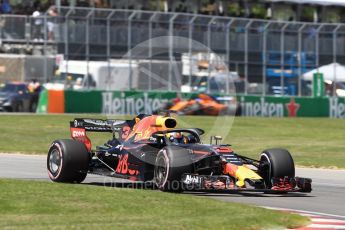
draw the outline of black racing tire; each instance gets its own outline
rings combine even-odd
[[[260,170],[260,174],[263,178],[265,181],[267,187],[270,188],[272,187],[271,179],[274,178],[295,177],[295,167],[293,159],[291,155],[288,150],[282,149],[277,148],[275,149],[269,149],[265,150],[261,153],[260,160],[260,165],[262,166]]]
[[[83,142],[67,139],[62,140],[57,140],[53,142],[48,152],[47,161],[47,166],[48,174],[50,179],[55,182],[74,183],[80,183],[86,178],[88,169],[89,169],[90,155],[86,147]]]
[[[154,182],[157,188],[162,191],[171,192],[183,192],[183,184],[181,178],[184,173],[191,173],[193,169],[193,166],[190,152],[186,149],[176,146],[167,146],[160,150],[157,155],[154,168]]]

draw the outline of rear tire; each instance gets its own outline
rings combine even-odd
[[[55,182],[76,183],[80,183],[84,180],[87,175],[87,172],[89,168],[90,156],[84,144],[81,142],[74,140],[64,139],[66,140],[57,140],[53,142],[48,152],[47,160],[47,164],[48,174],[50,179]]]
[[[176,192],[183,192],[183,184],[181,178],[184,173],[192,173],[192,164],[191,155],[188,150],[177,146],[168,146],[160,150],[156,158],[154,169],[154,180],[155,184],[161,191]]]
[[[260,160],[260,174],[264,179],[267,187],[270,188],[272,187],[271,179],[274,178],[295,177],[295,168],[293,159],[291,155],[288,150],[282,149],[267,149],[261,153]]]

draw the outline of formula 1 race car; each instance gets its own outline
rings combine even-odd
[[[205,132],[199,128],[177,129],[177,120],[168,113],[164,115],[148,115],[142,114],[137,116],[132,120],[106,120],[82,118],[77,118],[70,122],[70,127],[72,139],[58,140],[53,142],[48,152],[47,161],[48,174],[51,180],[56,182],[79,183],[83,181],[88,173],[127,179],[134,181],[152,182],[158,188],[163,191],[170,191],[174,192],[186,190],[206,191],[215,190],[230,191],[237,190],[242,191],[283,192],[311,192],[311,179],[295,177],[295,171],[294,162],[289,152],[283,149],[269,149],[262,152],[259,160],[252,159],[235,153],[229,145],[219,144],[220,137],[212,136],[210,144],[202,144],[200,136]],[[114,135],[104,146],[98,146],[93,151],[90,139],[86,136],[86,131],[95,132],[108,132]]]
[[[188,100],[183,100],[178,102],[169,109],[175,111],[181,115],[208,115],[212,116],[223,115],[240,115],[240,107],[235,97],[219,97],[217,98],[210,95],[203,93],[199,93],[197,98],[193,98]]]

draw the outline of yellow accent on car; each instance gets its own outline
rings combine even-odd
[[[245,166],[238,166],[238,168],[236,172],[236,178],[237,180],[236,185],[239,187],[243,187],[245,184],[245,179],[248,179],[259,180],[263,178],[259,176],[259,175],[252,170],[248,168]]]
[[[159,127],[163,127],[161,128],[166,129],[175,128],[177,124],[177,123],[176,119],[172,117],[169,117],[157,116],[156,123],[155,125]]]

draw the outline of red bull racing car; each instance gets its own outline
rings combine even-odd
[[[70,122],[71,139],[57,140],[53,142],[48,152],[47,161],[48,174],[51,180],[56,182],[79,183],[83,181],[88,173],[127,179],[134,181],[153,182],[156,187],[163,191],[205,190],[240,191],[284,192],[311,192],[311,179],[307,178],[295,177],[295,171],[294,162],[289,152],[283,149],[268,149],[262,152],[258,161],[238,154],[229,145],[219,144],[220,137],[212,136],[210,144],[202,144],[200,136],[205,132],[199,128],[181,129],[176,128],[177,120],[168,113],[164,115],[149,115],[141,114],[130,120],[108,120],[81,118],[77,118]],[[102,146],[97,146],[94,150],[86,132],[111,132],[113,137]]]

